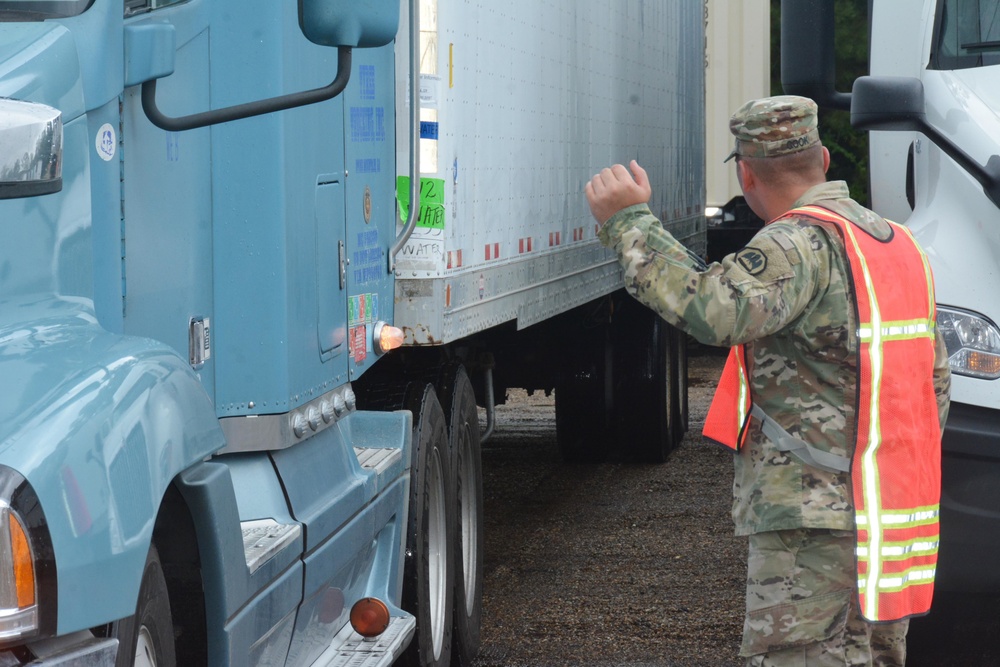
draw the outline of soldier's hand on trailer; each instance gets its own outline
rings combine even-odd
[[[651,196],[651,188],[646,171],[633,159],[630,163],[631,174],[622,164],[617,164],[603,170],[592,178],[585,188],[586,197],[592,213],[596,220],[602,224],[619,211],[633,205],[647,203]]]

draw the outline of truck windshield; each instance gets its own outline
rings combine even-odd
[[[0,21],[4,22],[21,21],[39,21],[51,18],[63,18],[77,15],[83,12],[92,4],[93,0],[15,0],[11,1],[0,1]]]
[[[930,69],[949,70],[971,68],[1000,64],[1000,0],[940,0],[937,12],[934,46],[931,57]]]

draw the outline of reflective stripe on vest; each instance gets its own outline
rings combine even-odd
[[[930,607],[939,541],[940,427],[933,384],[935,308],[932,277],[927,259],[906,228],[890,222],[894,236],[880,242],[835,213],[815,205],[790,211],[786,216],[805,216],[837,233],[846,248],[858,323],[858,406],[851,476],[857,531],[857,574],[860,611],[869,621],[892,621],[927,612]],[[741,421],[742,431],[725,435],[718,426],[726,421],[712,410],[726,412],[719,391],[732,396],[731,386],[739,382],[728,363],[706,422],[705,435],[725,444],[743,442],[749,429]],[[792,445],[777,444],[788,435],[774,437],[775,424],[765,436],[777,447],[812,465],[806,443],[801,456]],[[916,283],[898,278],[923,274],[924,280]],[[728,402],[729,424],[733,422],[732,401]],[[770,418],[757,416],[763,427]],[[741,404],[735,414],[745,414]],[[741,368],[745,380],[746,359]]]
[[[703,435],[738,452],[745,440],[751,409],[749,381],[745,346],[736,346],[731,348],[718,386],[709,409],[703,429]]]

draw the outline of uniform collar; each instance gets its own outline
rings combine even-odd
[[[829,181],[814,186],[809,189],[793,204],[793,208],[815,204],[824,200],[837,199],[846,199],[850,198],[850,194],[849,189],[845,181]]]

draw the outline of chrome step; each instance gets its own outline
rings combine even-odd
[[[313,667],[388,667],[399,657],[412,638],[415,628],[415,619],[411,616],[392,618],[386,631],[375,639],[365,639],[359,635],[348,625],[335,637],[330,647],[313,663]]]

